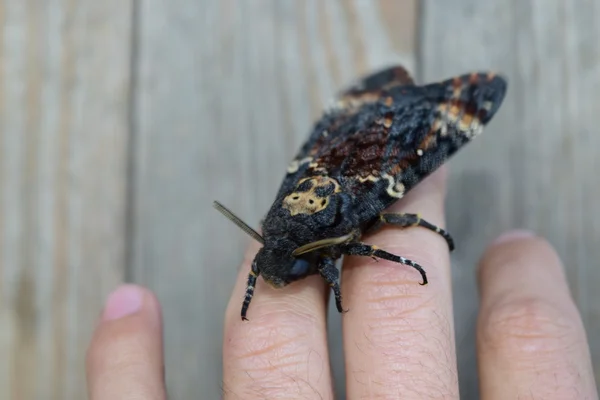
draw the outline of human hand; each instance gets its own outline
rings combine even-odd
[[[414,260],[425,268],[429,279],[428,286],[419,286],[420,275],[412,268],[382,260],[377,262],[367,257],[351,257],[345,260],[342,275],[343,307],[350,310],[342,317],[347,399],[400,399],[459,398],[452,306],[450,264],[447,244],[441,236],[419,227],[403,229],[388,227],[363,240],[390,252]],[[498,239],[484,254],[478,272],[481,304],[477,327],[478,361],[482,399],[597,399],[587,340],[579,314],[570,295],[560,260],[546,241],[523,232],[513,232]],[[259,278],[248,316],[249,322],[240,321],[240,307],[251,260],[258,249],[257,245],[249,250],[226,313],[224,344],[224,390],[226,399],[333,399],[334,395],[326,337],[327,288],[320,276],[309,277],[303,283],[290,285],[282,290],[272,289]],[[425,180],[392,207],[391,212],[421,213],[424,219],[441,226],[444,220],[445,175],[443,169]]]
[[[420,287],[420,275],[411,268],[381,260],[376,262],[366,257],[351,257],[346,260],[342,275],[342,292],[347,313],[343,316],[343,334],[347,379],[347,398],[387,398],[392,399],[459,398],[453,322],[449,255],[445,241],[436,234],[421,228],[397,229],[390,226],[364,240],[389,251],[415,260],[426,268],[430,284]],[[477,346],[482,399],[542,398],[547,399],[597,399],[588,346],[579,314],[571,298],[560,261],[550,246],[543,240],[520,232],[500,238],[485,253],[478,270],[481,304],[477,328]],[[250,262],[258,247],[252,245],[239,276],[225,316],[225,331],[223,347],[223,387],[225,399],[334,398],[326,339],[326,300],[329,289],[318,275],[280,290],[271,289],[260,279],[248,314],[249,322],[242,322],[239,314]],[[129,284],[117,290],[109,299],[88,351],[87,366],[89,397],[93,400],[128,398],[165,399],[160,308],[156,298],[147,290]],[[397,212],[419,212],[430,222],[442,225],[445,178],[441,170],[421,183],[392,209]]]

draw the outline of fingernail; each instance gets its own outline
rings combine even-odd
[[[532,232],[527,230],[513,230],[506,232],[501,235],[492,242],[492,245],[497,245],[507,243],[513,241],[534,237],[536,235]]]
[[[134,285],[123,285],[109,295],[105,306],[102,319],[106,321],[114,320],[136,313],[142,308],[144,292],[138,287]]]

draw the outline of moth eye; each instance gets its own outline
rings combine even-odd
[[[304,276],[308,273],[310,265],[310,264],[307,260],[299,258],[295,260],[293,265],[288,274],[290,278],[300,278]]]
[[[323,199],[321,202],[321,206],[324,206],[326,203],[326,199]]]
[[[299,198],[299,196],[295,196],[291,199],[296,200],[300,199]]]
[[[314,200],[310,199],[309,200],[309,204],[313,204],[314,202]]]

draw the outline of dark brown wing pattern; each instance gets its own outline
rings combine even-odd
[[[504,79],[493,74],[475,73],[418,87],[402,67],[392,67],[366,77],[339,95],[335,105],[315,125],[309,138],[289,167],[277,198],[265,218],[262,237],[225,210],[226,215],[264,244],[255,257],[248,280],[241,316],[243,320],[255,291],[256,278],[260,275],[274,287],[281,287],[317,272],[331,285],[338,311],[343,312],[338,272],[334,261],[342,255],[375,257],[411,266],[421,274],[423,285],[428,283],[425,269],[415,262],[359,241],[362,234],[383,224],[392,224],[400,227],[421,226],[437,233],[446,239],[451,251],[454,246],[451,236],[442,229],[413,214],[384,214],[384,210],[436,169],[459,149],[479,134],[497,111],[505,95],[507,85]]]
[[[377,201],[384,207],[399,198],[437,168],[465,144],[477,136],[494,115],[503,100],[506,89],[506,82],[502,77],[489,73],[474,73],[423,86],[415,86],[405,70],[400,67],[395,67],[373,74],[340,95],[338,106],[324,115],[317,123],[308,141],[288,168],[288,174],[282,187],[282,192],[294,186],[301,178],[316,175],[326,175],[338,180],[347,191],[366,201]]]

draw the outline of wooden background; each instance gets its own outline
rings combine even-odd
[[[356,0],[0,0],[0,399],[85,399],[83,364],[85,349],[105,295],[123,280],[139,282],[157,291],[165,310],[168,387],[173,399],[218,399],[220,394],[222,317],[248,238],[210,207],[213,199],[221,200],[254,225],[267,210],[287,164],[322,108],[336,90],[358,75],[395,62],[404,63],[422,83],[477,69],[494,69],[509,76],[509,93],[502,109],[484,135],[452,161],[447,223],[459,242],[453,265],[462,397],[477,398],[473,326],[477,305],[473,268],[486,243],[506,228],[526,227],[548,237],[566,261],[571,286],[588,330],[598,379],[600,375],[600,208],[598,115],[600,110],[600,2],[593,0],[478,1]],[[333,312],[330,334],[339,398],[344,398],[339,319]]]

